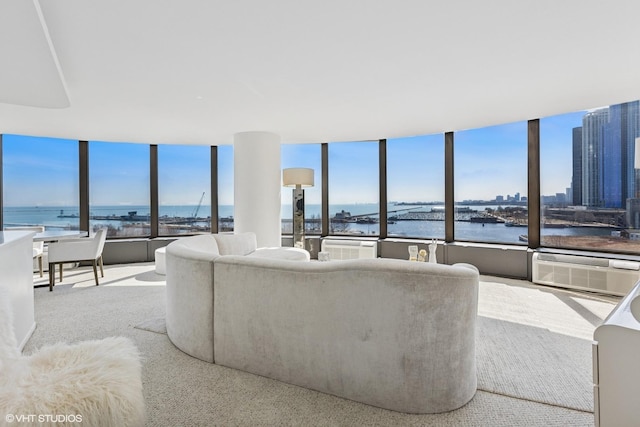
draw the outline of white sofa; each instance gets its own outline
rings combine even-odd
[[[478,287],[478,269],[392,259],[370,259],[303,263],[230,256],[215,260],[213,305],[214,319],[214,357],[215,363],[387,409],[409,413],[437,413],[457,409],[472,399],[477,387],[475,345]]]
[[[473,397],[477,388],[475,342],[479,275],[476,268],[466,265],[451,266],[391,259],[372,259],[320,262],[297,262],[245,254],[221,256],[224,243],[212,248],[210,241],[197,236],[169,245],[167,251],[167,330],[170,338],[180,349],[200,359],[376,406],[406,413],[437,413],[459,408]]]
[[[192,356],[213,363],[213,307],[214,261],[221,256],[237,255],[260,258],[277,258],[301,261],[309,261],[309,253],[303,249],[291,248],[257,248],[257,242],[255,233],[241,233],[237,234],[210,234],[187,237],[179,239],[166,246],[165,266],[166,280],[166,324],[168,337],[179,349]]]

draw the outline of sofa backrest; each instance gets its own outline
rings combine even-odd
[[[220,253],[217,242],[213,234],[203,234],[179,239],[171,243],[167,247],[167,254],[170,254],[178,256],[182,258],[191,258],[198,260],[210,261],[214,258],[220,255]]]
[[[257,249],[257,238],[254,232],[243,232],[245,233],[227,234],[215,234],[213,235],[216,241],[220,255],[247,255],[253,252]]]
[[[214,259],[213,315],[214,359],[215,363],[384,408],[409,413],[433,413],[453,410],[468,402],[477,391],[475,348],[479,275],[473,268],[391,259],[366,259],[320,262],[303,262],[247,256],[222,256]]]

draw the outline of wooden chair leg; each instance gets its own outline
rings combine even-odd
[[[38,258],[39,272],[41,279],[43,276],[43,257],[41,254]]]
[[[92,265],[93,263],[94,279],[95,277],[96,286],[98,286],[99,285],[97,269],[97,260],[94,259]]]
[[[55,284],[55,264],[53,263],[49,263],[49,290],[52,291]]]
[[[100,265],[101,277],[105,278],[104,277],[103,264],[103,260],[102,255],[100,255],[99,260]]]
[[[59,263],[60,275],[59,273],[60,277],[60,282],[64,281],[63,280],[63,263]]]

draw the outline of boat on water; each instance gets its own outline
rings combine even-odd
[[[347,211],[343,210],[338,212],[331,218],[331,222],[342,223],[370,224],[375,224],[379,222],[378,218],[371,217],[372,214],[357,215],[353,215]]]
[[[79,215],[74,213],[75,214],[66,214],[65,215],[64,210],[60,210],[60,214],[56,217],[59,218],[79,218]]]
[[[478,216],[474,217],[471,217],[469,221],[473,223],[499,223],[503,222],[498,218],[491,216]]]
[[[374,224],[378,223],[378,220],[374,218],[368,217],[360,217],[362,218],[357,218],[355,221],[355,223],[360,224]]]
[[[523,223],[514,221],[505,221],[505,226],[508,227],[526,227],[528,226],[527,223]]]

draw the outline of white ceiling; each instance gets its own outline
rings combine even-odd
[[[417,0],[104,0],[1,0],[0,5],[0,133],[6,133],[108,141],[218,145],[232,143],[236,131],[269,131],[281,135],[283,142],[320,142],[373,139],[434,133],[500,124],[640,99],[640,58],[638,46],[640,2],[636,0],[529,0],[439,1]]]

